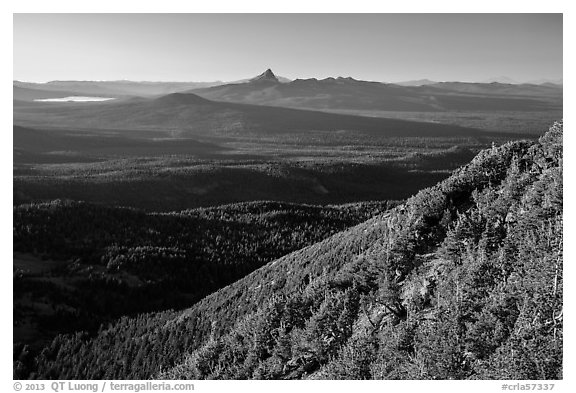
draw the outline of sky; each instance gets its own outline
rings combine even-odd
[[[350,76],[356,79],[393,82],[426,78],[437,81],[484,81],[490,78],[505,76],[519,82],[562,78],[562,14],[13,14],[13,80],[43,82],[55,80],[230,81],[251,77],[271,68],[276,74],[293,79]]]

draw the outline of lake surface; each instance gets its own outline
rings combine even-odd
[[[100,97],[80,96],[67,96],[69,97],[56,98],[40,99],[36,99],[33,101],[44,102],[98,102],[112,100],[115,98]]]

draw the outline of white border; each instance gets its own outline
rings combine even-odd
[[[353,2],[330,3],[326,1],[296,0],[280,3],[269,0],[216,0],[199,2],[166,0],[146,3],[133,1],[107,0],[85,2],[77,0],[22,0],[2,3],[2,17],[0,25],[4,51],[12,50],[12,13],[99,12],[244,12],[309,12],[320,13],[331,12],[346,13],[379,12],[394,13],[407,12],[430,13],[476,12],[531,13],[564,13],[564,71],[564,92],[565,124],[564,145],[567,153],[575,147],[575,131],[572,126],[573,90],[573,78],[569,71],[575,69],[573,52],[576,22],[573,11],[572,2],[551,0],[531,2],[486,0],[474,3],[450,0],[426,0],[394,2],[357,0]],[[12,310],[12,227],[12,113],[11,85],[13,64],[6,61],[2,62],[3,77],[2,81],[2,115],[3,125],[0,132],[2,150],[0,170],[2,177],[2,208],[0,214],[3,263],[2,268],[2,291],[1,301],[3,314],[8,316],[0,327],[2,331],[0,350],[2,355],[0,371],[2,391],[13,392],[12,369],[12,327],[11,322]],[[335,392],[349,392],[355,389],[380,392],[387,391],[495,392],[501,390],[502,381],[358,381],[236,382],[232,381],[214,382],[199,381],[196,391],[219,391],[242,390],[268,393],[271,388],[286,391],[301,389],[308,391],[320,389]],[[570,226],[576,224],[574,206],[571,202],[574,196],[574,160],[569,153],[565,158],[565,215],[565,257],[564,272],[566,285],[564,302],[565,308],[565,346],[564,381],[555,381],[556,385],[553,391],[573,391],[576,386],[574,372],[576,365],[574,358],[574,314],[575,286],[570,285],[575,279],[574,231]]]

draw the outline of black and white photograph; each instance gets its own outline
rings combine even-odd
[[[564,379],[563,194],[563,13],[513,13],[330,13],[315,13],[159,13],[13,13],[12,134],[12,376],[22,390],[78,391],[91,386],[87,381],[117,381],[97,391],[130,390],[121,381],[147,381],[140,391],[175,380],[302,380],[501,381],[488,390],[551,390]],[[56,390],[50,381],[85,381]],[[524,387],[523,381],[535,381],[540,387]],[[180,389],[194,391],[192,383]]]

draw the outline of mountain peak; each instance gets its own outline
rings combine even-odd
[[[272,70],[268,68],[265,72],[249,80],[251,81],[248,82],[257,82],[266,81],[275,82],[279,82],[278,78],[275,75],[272,71]]]

